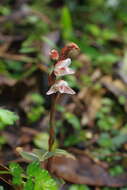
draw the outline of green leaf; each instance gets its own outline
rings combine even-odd
[[[108,133],[102,133],[100,136],[100,138],[98,140],[99,145],[105,148],[111,148],[113,145],[112,141]]]
[[[111,127],[108,121],[107,120],[103,120],[106,118],[98,120],[97,125],[98,125],[100,129],[107,131],[111,129]]]
[[[8,74],[8,72],[4,61],[2,60],[0,60],[0,73],[3,74]]]
[[[0,186],[0,190],[4,190],[4,187],[2,186]]]
[[[80,135],[78,134],[79,135],[75,134],[73,135],[69,135],[64,141],[64,146],[72,146],[77,144],[81,142]]]
[[[113,104],[113,103],[112,99],[105,97],[106,98],[102,98],[102,104],[109,106],[112,106]]]
[[[50,152],[46,150],[42,149],[35,149],[32,153],[26,152],[19,152],[23,158],[34,161],[39,161],[43,161],[50,158],[51,157],[55,156],[59,156],[63,155],[74,159],[74,156],[66,151],[61,149],[55,149],[54,151]],[[30,164],[30,168],[31,167],[36,167],[36,163],[35,165],[33,161],[33,163],[32,166]]]
[[[50,152],[46,150],[42,149],[34,149],[34,152],[38,157],[40,161],[43,161],[53,156],[54,154],[54,152]]]
[[[10,171],[13,177],[12,183],[16,185],[21,185],[22,183],[22,176],[23,170],[20,166],[19,164],[15,163],[10,163],[9,167],[10,169]]]
[[[63,9],[61,11],[61,26],[63,37],[65,40],[71,40],[73,35],[73,31],[72,22],[70,11],[68,7],[63,7]]]
[[[81,128],[80,122],[78,118],[73,114],[69,112],[66,112],[64,115],[65,119],[67,119],[68,123],[70,123],[76,130],[80,130]]]
[[[87,23],[86,28],[90,33],[96,37],[99,37],[101,33],[101,30],[97,25],[93,24],[88,24]]]
[[[54,151],[50,152],[46,150],[42,149],[35,149],[34,152],[34,154],[36,154],[40,161],[43,161],[51,157],[56,156],[60,156],[65,155],[63,156],[69,157],[74,159],[74,156],[66,151],[62,149],[55,149]]]
[[[49,134],[45,132],[44,132],[37,134],[34,138],[34,144],[39,148],[44,150],[48,150],[48,145],[49,147],[48,142],[49,138]],[[54,149],[58,147],[58,142],[56,139],[53,146],[53,150]]]
[[[54,155],[58,156],[62,156],[63,155],[67,157],[69,157],[73,159],[75,159],[75,157],[70,153],[62,149],[57,149],[54,151]]]
[[[15,121],[19,119],[19,117],[14,113],[8,110],[4,109],[1,108],[0,111],[0,128],[2,128],[7,125],[11,125],[14,124]]]
[[[35,47],[22,47],[20,51],[20,53],[27,53],[36,52],[37,51]]]
[[[6,16],[11,14],[11,10],[9,6],[2,5],[4,6],[0,5],[0,14],[5,15]]]
[[[120,165],[116,165],[115,167],[110,169],[110,173],[112,176],[116,176],[123,173],[124,171],[122,166]]]
[[[33,153],[37,155],[40,160],[42,159],[40,158],[44,157],[42,156],[48,152],[47,150],[40,148],[42,149],[35,149],[34,148]]]
[[[34,177],[34,190],[58,190],[56,181],[50,176],[47,170],[41,168],[40,163],[36,161],[31,163],[27,166],[27,170],[26,172],[27,174],[30,178],[31,179],[31,177]],[[31,186],[33,189],[33,183],[31,180],[27,182],[28,184],[25,185],[29,187]],[[30,190],[26,188],[25,190]]]
[[[49,134],[45,132],[41,133],[40,133],[36,135],[34,139],[34,143],[38,148],[42,148],[43,149],[48,150],[48,146]]]
[[[55,180],[49,175],[48,171],[47,171],[43,169],[42,168],[41,172],[39,172],[37,176],[35,178],[35,185],[34,190],[58,190],[57,184]]]
[[[66,76],[65,77],[65,78],[68,82],[70,86],[70,87],[74,88],[74,87],[78,88],[79,84],[78,86],[77,79],[76,80],[75,76],[71,75],[68,75]]]
[[[32,107],[31,109],[27,114],[27,116],[30,123],[31,121],[31,123],[36,121],[41,117],[45,110],[43,106],[41,105],[37,105],[39,106]]]
[[[71,185],[72,186],[68,189],[71,190],[89,190],[89,187],[85,185],[82,185],[75,184]]]
[[[65,108],[59,104],[57,104],[56,107],[57,111],[61,112],[65,112]]]
[[[29,178],[26,182],[24,186],[24,189],[22,190],[34,190],[34,184],[31,178]]]
[[[43,104],[44,103],[44,99],[43,96],[38,93],[32,93],[30,97],[32,101],[36,103],[37,104]]]
[[[50,157],[54,156],[54,152],[45,151],[45,153],[41,156],[40,161],[43,161],[50,158]]]
[[[118,148],[127,141],[127,135],[121,134],[118,135],[112,138],[112,142],[114,146]]]
[[[0,146],[1,146],[5,144],[6,144],[7,141],[5,137],[4,136],[0,136]]]
[[[33,177],[31,176],[35,177],[37,175],[39,175],[37,174],[41,172],[40,163],[37,161],[30,163],[27,167],[27,171],[26,172],[28,176]]]
[[[121,95],[121,96],[118,97],[119,102],[122,106],[123,105],[126,103],[126,97]]]
[[[24,159],[28,160],[35,161],[39,160],[38,156],[35,154],[31,152],[19,151],[19,153]]]

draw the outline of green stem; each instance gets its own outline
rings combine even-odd
[[[0,171],[0,174],[12,174],[8,171]]]

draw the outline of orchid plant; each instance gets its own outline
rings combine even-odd
[[[46,94],[48,95],[52,95],[51,109],[50,114],[50,125],[49,136],[50,134],[49,141],[49,151],[53,151],[53,147],[55,139],[55,106],[60,95],[65,93],[66,94],[71,94],[71,95],[75,94],[75,91],[69,87],[69,84],[60,77],[62,77],[66,75],[70,75],[75,73],[75,71],[69,67],[71,63],[71,60],[69,56],[71,51],[79,51],[79,47],[74,43],[69,43],[61,50],[60,55],[57,50],[53,49],[50,53],[50,57],[54,62],[54,67],[52,72],[49,76],[49,85],[50,87]],[[51,158],[49,158],[48,163],[48,169],[50,166]]]
[[[70,88],[68,83],[61,78],[65,75],[75,74],[75,71],[69,67],[71,63],[71,60],[69,56],[70,52],[75,50],[78,51],[79,49],[77,45],[73,43],[71,43],[67,45],[61,50],[60,55],[59,54],[57,50],[52,50],[50,53],[50,57],[54,62],[54,67],[52,72],[49,76],[49,89],[46,94],[51,95],[52,99],[51,105],[50,118],[49,140],[49,148],[48,150],[40,149],[34,149],[33,152],[25,152],[21,147],[17,147],[17,152],[24,158],[32,161],[27,167],[25,174],[23,170],[18,163],[11,163],[8,169],[2,166],[2,171],[0,171],[2,174],[6,174],[11,175],[12,180],[12,184],[15,188],[16,190],[18,189],[22,189],[26,190],[31,189],[37,189],[37,190],[41,189],[45,190],[49,189],[54,190],[58,190],[58,186],[60,186],[64,182],[59,179],[55,180],[48,172],[48,171],[52,172],[51,163],[52,165],[52,157],[54,156],[58,156],[63,155],[68,156],[74,158],[72,155],[65,151],[61,149],[55,149],[54,151],[53,147],[55,140],[55,106],[60,95],[65,93],[73,95],[75,92],[74,90]],[[13,116],[13,120],[17,119],[16,115],[15,118],[12,113],[11,112],[11,117]],[[42,166],[42,162],[44,162],[43,166],[44,166],[44,170],[41,166]],[[12,117],[7,124],[11,123]],[[3,109],[1,113],[3,114],[3,110],[5,112]],[[3,117],[5,115],[2,115],[2,119]],[[59,181],[59,183],[56,182]]]
[[[72,155],[71,155],[65,151],[60,149],[53,149],[55,140],[55,107],[60,96],[65,93],[68,94],[72,95],[76,93],[75,92],[72,88],[70,88],[68,82],[62,79],[63,76],[73,74],[75,73],[75,71],[69,67],[71,63],[70,53],[71,53],[74,51],[78,52],[79,51],[79,47],[74,43],[69,43],[61,50],[60,55],[57,50],[53,49],[50,53],[50,57],[51,59],[54,63],[53,71],[51,73],[48,78],[49,80],[49,89],[46,94],[49,95],[51,95],[51,102],[50,119],[49,126],[50,124],[49,133],[49,146],[48,150],[36,149],[33,150],[33,152],[27,152],[23,151],[21,147],[18,147],[17,150],[23,158],[34,161],[36,160],[40,162],[47,160],[47,163],[45,167],[50,171],[50,169],[52,158],[53,156],[58,155],[56,156],[62,155],[71,156],[72,158]]]

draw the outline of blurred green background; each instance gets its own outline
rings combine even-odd
[[[15,145],[8,140],[7,133],[12,134],[18,127],[19,131],[25,126],[39,132],[32,141],[32,146],[46,148],[48,136],[48,114],[50,110],[50,98],[45,95],[48,88],[48,74],[52,68],[52,63],[49,58],[49,51],[54,48],[60,50],[63,46],[69,42],[75,42],[80,48],[80,53],[74,59],[72,55],[72,66],[76,71],[76,75],[64,77],[78,94],[74,97],[64,96],[62,101],[57,107],[56,123],[57,127],[57,139],[56,146],[60,146],[66,148],[73,147],[86,151],[94,158],[107,163],[109,171],[113,176],[120,174],[127,170],[127,157],[126,153],[127,149],[127,0],[30,0],[1,0],[0,3],[0,106],[14,111],[19,115],[20,119],[16,124],[16,126],[6,127],[6,119],[1,121],[0,130],[1,130],[0,145],[1,156],[5,151],[7,145],[14,147],[20,145],[20,143]],[[68,190],[85,190],[92,189],[88,186],[82,185],[70,185]],[[107,190],[114,189],[126,190],[127,188],[112,188],[104,187],[99,189]],[[8,162],[7,157],[4,162]]]

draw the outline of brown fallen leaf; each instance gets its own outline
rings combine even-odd
[[[118,100],[120,96],[123,96],[125,99],[124,108],[127,113],[127,93],[126,86],[122,81],[117,79],[113,80],[112,77],[108,76],[106,76],[101,79],[101,84],[109,91],[110,91]]]
[[[117,97],[122,96],[120,95],[127,96],[127,91],[124,89],[126,89],[126,85],[120,80],[116,79],[118,80],[113,80],[112,77],[108,76],[104,76],[106,77],[102,77],[101,82],[102,85],[106,88]]]
[[[85,108],[82,115],[81,122],[82,125],[86,125],[86,124],[90,126],[94,126],[94,120],[96,116],[97,111],[100,109],[101,105],[101,100],[102,96],[105,92],[102,88],[100,91],[96,91],[91,88],[88,88],[84,87],[79,93],[77,96],[77,100],[78,98],[83,104],[84,102]]]
[[[95,186],[102,186],[115,187],[119,187],[126,186],[127,184],[127,173],[114,177],[109,174],[107,170],[96,164],[90,159],[82,154],[76,154],[76,158],[74,161],[73,159],[62,156],[60,157],[55,157],[52,159],[51,172],[55,175],[69,182],[79,184],[85,184]]]
[[[11,133],[7,131],[3,131],[2,134],[6,139],[7,140],[7,144],[12,148],[14,148],[18,146],[25,145],[26,145],[32,142],[33,141],[33,137],[39,133],[40,132],[33,129],[25,127],[22,126],[20,133],[20,134],[15,135],[14,133]]]
[[[1,74],[0,77],[0,86],[5,85],[10,86],[10,87],[15,85],[16,84],[16,80],[14,79],[12,79],[6,76]]]

